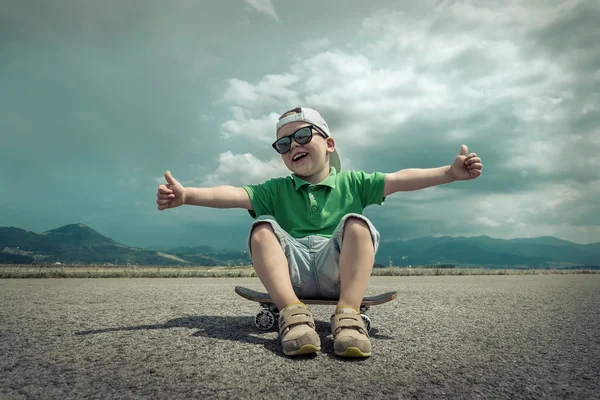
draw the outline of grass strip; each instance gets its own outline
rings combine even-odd
[[[82,267],[30,266],[5,266],[0,266],[0,279],[55,278],[227,278],[257,277],[253,267],[188,267],[184,268],[170,267]],[[495,268],[408,268],[392,267],[390,268],[374,268],[371,276],[454,276],[477,275],[537,275],[560,274],[595,274],[600,273],[599,269],[566,269],[536,268],[529,269]]]

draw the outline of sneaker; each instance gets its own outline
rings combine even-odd
[[[279,332],[284,355],[290,356],[301,355],[315,353],[320,350],[321,343],[320,338],[315,329],[315,325],[312,313],[307,308],[305,304],[295,304],[285,307],[279,314]]]
[[[372,347],[370,339],[361,316],[357,311],[352,308],[340,308],[335,314],[331,316],[331,327],[334,340],[334,353],[339,356],[348,357],[367,357],[371,356]]]

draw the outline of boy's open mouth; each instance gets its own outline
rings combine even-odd
[[[292,159],[293,162],[299,161],[307,156],[309,154],[306,152],[303,152],[296,154]]]

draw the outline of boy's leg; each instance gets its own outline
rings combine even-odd
[[[255,226],[252,231],[250,241],[252,262],[257,275],[273,299],[279,310],[281,310],[288,305],[299,302],[292,286],[288,267],[288,263],[279,240],[275,234],[271,225],[267,223],[262,223]]]
[[[340,222],[330,239],[324,241],[317,255],[316,262],[318,269],[319,286],[321,290],[321,295],[330,298],[337,298],[339,306],[347,306],[359,310],[361,301],[365,294],[373,267],[375,255],[379,245],[379,233],[367,218],[359,214],[348,214]]]
[[[338,308],[346,306],[350,306],[356,310],[360,310],[360,305],[366,291],[374,263],[375,254],[375,250],[369,226],[364,220],[358,218],[350,217],[345,221],[339,262],[340,284],[340,296],[338,304]]]
[[[324,292],[329,296],[333,296],[337,293],[339,297],[338,304],[335,313],[331,318],[332,333],[334,338],[334,352],[338,355],[352,357],[367,357],[371,355],[371,343],[360,314],[360,305],[367,288],[374,262],[374,258],[379,244],[379,233],[366,217],[358,214],[348,214],[341,221],[332,237],[319,255],[319,281]]]
[[[248,244],[256,273],[279,309],[279,330],[283,352],[290,356],[314,353],[320,350],[321,343],[319,335],[316,333],[313,315],[304,304],[299,301],[292,285],[289,266],[291,260],[295,266],[295,257],[291,251],[289,241],[285,239],[286,235],[273,220],[266,223],[255,223],[252,228]],[[289,243],[285,247],[289,251],[290,259],[289,261],[286,256],[283,246],[284,241]],[[275,228],[279,234],[275,233]]]

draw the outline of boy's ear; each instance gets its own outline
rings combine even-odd
[[[326,140],[327,145],[327,149],[329,152],[333,152],[335,149],[335,141],[332,137],[328,137]]]

